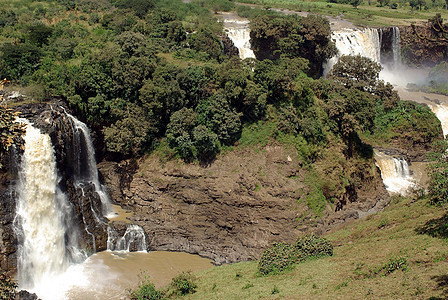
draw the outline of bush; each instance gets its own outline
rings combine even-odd
[[[299,237],[295,244],[295,248],[303,259],[314,257],[315,258],[326,256],[333,256],[333,247],[329,241],[325,238],[319,237],[313,234],[311,234],[303,237]]]
[[[12,278],[4,272],[0,274],[0,299],[15,299],[16,289],[18,285],[17,284]]]
[[[183,296],[191,293],[191,294],[196,292],[197,285],[195,282],[196,279],[194,275],[189,272],[183,272],[178,275],[172,279],[172,281],[170,285],[171,290],[174,294]]]
[[[400,270],[406,271],[408,266],[407,259],[404,257],[399,257],[395,258],[391,258],[388,262],[384,264],[378,272],[379,273],[383,272],[385,276],[390,274],[397,270],[402,269]]]
[[[258,270],[259,274],[263,275],[274,274],[281,272],[289,268],[293,265],[298,262],[300,258],[298,253],[297,248],[290,244],[286,243],[274,243],[271,247],[267,249],[263,252],[258,265]]]

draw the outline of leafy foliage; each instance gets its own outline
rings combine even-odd
[[[276,274],[290,268],[300,260],[297,250],[293,245],[286,243],[274,243],[272,246],[264,251],[263,252],[258,264],[258,272],[262,275]]]
[[[298,238],[294,246],[301,255],[302,259],[311,258],[316,258],[326,256],[333,256],[333,247],[331,243],[325,238],[319,237],[314,234],[311,234],[306,236]]]
[[[149,276],[145,276],[143,280],[140,281],[137,288],[130,293],[130,299],[133,300],[156,300],[163,299],[164,295],[162,291],[157,291],[153,283],[150,281]]]
[[[297,57],[302,57],[310,62],[310,70],[309,74],[313,76],[320,76],[322,72],[322,63],[329,58],[336,54],[336,49],[330,38],[331,31],[328,20],[320,16],[312,15],[302,18],[294,15],[288,16],[272,16],[262,15],[254,18],[251,22],[251,41],[252,47],[257,58],[261,60],[266,59],[276,60],[282,55],[292,58]]]
[[[329,241],[324,238],[312,234],[310,235],[298,238],[298,239],[294,245],[286,243],[275,243],[269,248],[264,251],[263,252],[258,264],[258,270],[259,274],[263,275],[276,274],[281,272],[290,268],[295,264],[310,258],[316,258],[333,255],[333,247]]]
[[[183,272],[173,278],[171,284],[170,282],[169,292],[178,295],[182,296],[195,293],[197,286],[196,282],[195,284],[196,279],[194,275],[189,272]]]

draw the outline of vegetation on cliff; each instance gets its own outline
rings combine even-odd
[[[263,127],[270,133],[262,138],[294,146],[301,157],[301,167],[307,170],[306,181],[310,191],[305,200],[319,217],[329,199],[339,210],[366,177],[373,178],[376,171],[372,166],[372,148],[361,141],[360,136],[382,136],[385,141],[403,137],[428,143],[440,136],[435,117],[423,108],[401,103],[391,86],[378,79],[379,66],[366,59],[343,57],[336,66],[329,80],[317,79],[321,74],[323,62],[337,51],[331,40],[329,22],[322,17],[311,15],[305,17],[264,14],[254,16],[251,23],[253,48],[259,60],[242,60],[222,53],[222,25],[216,21],[205,3],[183,3],[179,0],[164,1],[98,2],[86,0],[76,4],[72,1],[50,1],[42,3],[27,3],[19,10],[16,2],[10,0],[2,9],[4,18],[0,51],[1,76],[8,76],[14,83],[28,86],[31,96],[43,99],[54,97],[62,98],[89,125],[100,132],[109,158],[120,160],[163,149],[163,156],[210,164],[222,149],[231,149],[235,144],[247,145],[247,136],[256,134],[250,128]],[[386,121],[401,128],[395,132]]]
[[[2,95],[0,95],[0,170],[4,164],[7,160],[7,155],[11,146],[15,145],[18,147],[22,146],[24,141],[23,142],[22,136],[25,132],[24,125],[14,122],[18,115],[18,113],[8,108],[4,99]],[[0,80],[0,93],[3,89],[4,83],[5,85],[7,80],[3,79],[4,80]]]

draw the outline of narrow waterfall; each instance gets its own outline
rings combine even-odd
[[[70,114],[66,113],[72,122],[73,132],[74,133],[73,142],[75,148],[74,153],[76,157],[76,161],[74,165],[75,178],[77,183],[81,188],[86,183],[90,183],[94,185],[95,191],[101,199],[103,216],[110,218],[116,215],[115,213],[108,195],[104,190],[104,187],[100,184],[95,156],[95,152],[89,129],[86,124],[80,121]]]
[[[249,20],[243,20],[225,19],[224,22],[224,28],[229,38],[233,41],[234,45],[238,48],[239,52],[239,56],[241,59],[250,58],[255,58],[254,52],[251,49],[250,41],[250,37]]]
[[[55,156],[49,135],[41,133],[39,129],[34,128],[27,120],[19,119],[18,121],[26,124],[25,145],[25,150],[22,158],[17,189],[18,196],[16,214],[14,224],[19,243],[18,250],[18,277],[20,288],[38,292],[40,296],[45,294],[45,288],[59,275],[66,271],[70,263],[82,260],[86,257],[76,246],[76,229],[67,227],[71,220],[70,207],[65,196],[57,187],[58,180]]]
[[[108,231],[107,250],[112,251],[146,251],[147,247],[145,234],[143,228],[137,225],[128,225],[124,234],[120,237],[118,233],[114,229],[109,226]]]
[[[392,45],[393,63],[393,67],[396,69],[400,67],[401,65],[401,47],[400,32],[398,27],[392,27]]]
[[[385,153],[375,150],[375,158],[377,167],[380,169],[382,178],[387,190],[391,194],[398,194],[405,195],[409,189],[416,185],[415,183],[412,177],[411,177],[408,164],[406,160],[402,158],[396,158],[385,154]]]
[[[359,55],[370,58],[376,62],[380,62],[380,35],[378,29],[368,28],[362,30],[348,29],[332,32],[332,40],[334,41],[339,53],[324,64],[324,75],[328,74],[331,69],[338,60],[341,55]]]

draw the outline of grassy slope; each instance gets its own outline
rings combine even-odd
[[[435,224],[446,223],[446,219],[441,219],[443,212],[440,208],[428,206],[425,200],[414,201],[402,198],[394,198],[392,202],[384,211],[347,224],[326,235],[335,247],[334,256],[302,263],[291,270],[279,275],[260,277],[256,275],[257,262],[246,262],[216,267],[198,274],[198,288],[196,293],[185,298],[188,299],[297,299],[363,299],[427,299],[433,296],[444,298],[448,296],[448,277],[446,273],[448,266],[448,245],[445,232],[445,238],[433,237],[427,234],[419,234],[415,231],[420,229],[432,219]],[[372,278],[363,278],[362,274],[382,266],[392,258],[403,257],[407,259],[408,267],[406,271],[398,270],[387,276],[378,275]],[[280,293],[273,294],[274,286]]]
[[[408,25],[414,22],[425,22],[439,12],[444,19],[448,18],[448,11],[441,8],[431,8],[427,11],[423,10],[421,11],[415,10],[411,13],[411,8],[407,5],[401,5],[396,9],[392,9],[388,7],[376,7],[377,1],[373,0],[370,6],[365,0],[357,9],[348,4],[327,3],[325,0],[309,1],[285,0],[239,0],[248,4],[255,4],[275,8],[288,9],[300,11],[306,11],[325,15],[338,16],[342,16],[342,18],[350,20],[357,25],[374,26]]]

